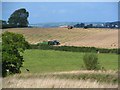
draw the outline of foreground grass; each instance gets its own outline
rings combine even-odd
[[[84,53],[74,52],[67,52],[61,51],[45,50],[37,50],[33,49],[35,50],[26,50],[23,56],[24,56],[24,60],[25,60],[24,64],[22,68],[22,72],[24,73],[28,71],[25,70],[26,68],[30,70],[30,73],[35,73],[52,72],[65,71],[80,70],[83,64],[83,57]],[[118,68],[118,55],[114,54],[98,54],[100,64],[106,69],[109,70],[117,70]]]
[[[23,74],[18,74],[11,76],[9,76],[3,79],[3,88],[17,88],[15,87],[20,88],[116,88],[118,87],[117,80],[118,82],[117,73],[102,74],[102,73],[97,74],[96,72],[89,72],[89,74],[81,73],[71,73],[73,74],[69,73],[65,74],[60,73],[56,73],[52,74],[54,73],[44,74],[37,74],[29,73],[25,74],[21,73]]]
[[[62,79],[77,80],[89,80],[94,82],[95,81],[102,83],[109,83],[118,84],[118,82],[120,83],[120,80],[119,82],[118,79],[118,73],[114,71],[93,71],[83,70],[78,71],[80,72],[76,71],[78,72],[73,71],[75,72],[68,71],[70,72],[61,72],[47,73],[37,74],[39,73],[32,74],[34,73],[18,74],[14,76],[18,76],[16,77],[20,79],[22,78],[23,79],[38,78],[48,78],[46,77],[53,78]]]
[[[61,75],[57,75],[55,76],[61,79],[66,79],[79,80],[88,80],[100,82],[104,83],[102,82],[107,83],[112,83],[117,84],[118,82],[118,75],[102,74],[65,74]]]

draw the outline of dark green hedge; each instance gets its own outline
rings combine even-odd
[[[69,46],[56,46],[41,44],[35,44],[37,45],[33,44],[31,46],[30,44],[30,49],[35,49],[48,50],[52,50],[65,51],[78,52],[98,52],[99,51],[101,53],[114,53],[118,54],[119,53],[120,55],[120,48],[119,50],[117,49],[106,49],[102,48],[88,47],[83,47]]]

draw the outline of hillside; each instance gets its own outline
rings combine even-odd
[[[51,40],[55,39],[53,40],[59,40],[61,43],[61,45],[74,46],[83,46],[92,47],[109,48],[117,48],[118,46],[118,30],[116,29],[95,29],[97,28],[86,29],[74,28],[69,30],[66,28],[13,28],[9,29],[4,29],[3,32],[6,31],[18,33],[23,34],[28,42],[33,43],[38,43],[44,41]]]

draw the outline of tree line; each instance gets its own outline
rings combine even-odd
[[[82,23],[78,24],[80,23],[74,25],[73,27],[78,28],[120,28],[120,21],[115,21],[117,22],[110,22],[98,24],[97,23],[93,24],[88,24]]]

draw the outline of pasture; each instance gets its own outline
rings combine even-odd
[[[51,50],[41,50],[33,49],[31,50],[26,50],[24,54],[23,53],[24,59],[24,63],[22,69],[22,73],[27,73],[26,68],[30,70],[31,73],[39,73],[52,72],[69,71],[82,70],[83,62],[83,57],[84,53],[74,52],[57,51]],[[102,66],[107,70],[116,70],[117,72],[118,66],[118,55],[114,54],[98,54],[98,58],[101,65]]]

